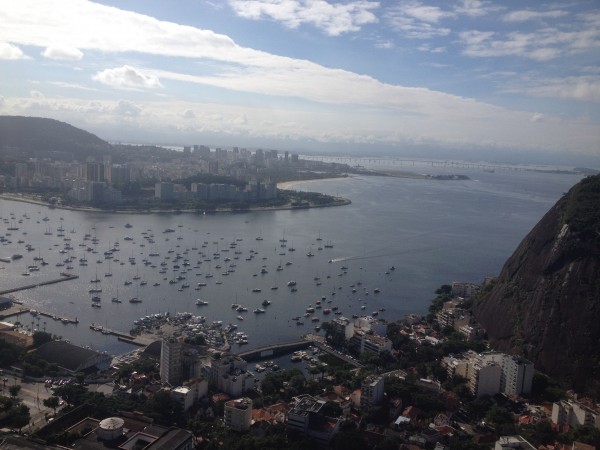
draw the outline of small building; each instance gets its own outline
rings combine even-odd
[[[514,436],[503,436],[498,439],[495,443],[494,450],[531,450],[535,450],[535,447],[520,435]]]

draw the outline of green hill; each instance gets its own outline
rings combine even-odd
[[[0,149],[4,155],[16,160],[34,157],[42,158],[51,156],[55,159],[76,160],[84,161],[88,157],[96,157],[111,151],[112,146],[94,135],[65,123],[56,120],[36,117],[10,116],[0,116]]]

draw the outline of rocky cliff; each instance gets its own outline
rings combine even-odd
[[[473,306],[475,317],[486,328],[492,347],[505,352],[523,355],[535,363],[536,368],[581,392],[586,391],[600,393],[600,175],[585,178],[560,199],[525,238],[505,264],[493,288],[482,296]]]

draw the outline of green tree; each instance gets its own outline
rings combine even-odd
[[[56,413],[56,409],[59,405],[59,398],[55,396],[52,396],[48,398],[43,400],[43,405],[49,408],[53,408],[54,413]]]
[[[33,344],[35,348],[37,348],[44,344],[53,340],[52,335],[49,333],[42,331],[37,331],[33,333]]]
[[[61,398],[68,404],[72,406],[77,406],[83,404],[87,400],[88,396],[88,391],[83,386],[70,383],[71,384],[66,384],[55,389],[54,393]]]
[[[499,406],[493,405],[488,411],[485,417],[487,422],[496,426],[515,423],[514,414],[505,408]]]
[[[9,391],[10,395],[12,398],[16,398],[22,388],[21,385],[14,384],[9,387]]]
[[[29,423],[31,418],[29,409],[26,405],[18,404],[12,408],[10,417],[9,422],[11,427],[21,430],[25,426]]]

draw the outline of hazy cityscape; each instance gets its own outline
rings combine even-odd
[[[593,2],[543,4],[466,0],[444,3],[423,1],[287,0],[140,2],[22,0],[0,8],[0,415],[0,449],[254,449],[415,450],[600,449],[600,263],[600,138],[597,69],[600,11]]]

